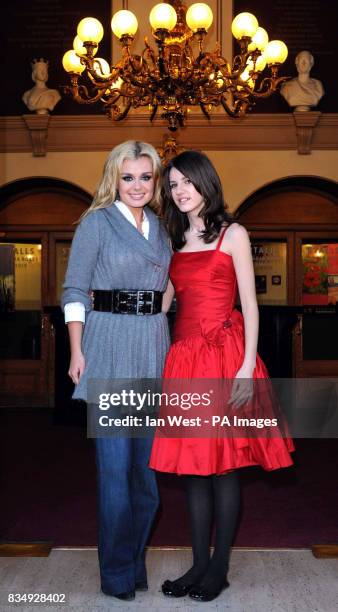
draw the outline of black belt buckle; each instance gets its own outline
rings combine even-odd
[[[153,314],[154,306],[154,291],[152,290],[147,291],[139,290],[137,293],[136,314],[138,315]],[[142,311],[143,308],[146,311]]]
[[[137,290],[133,291],[121,290],[117,290],[114,293],[114,298],[112,302],[112,312],[116,312],[120,314],[131,314],[142,315],[153,314],[154,310],[155,296],[155,292],[152,290]]]
[[[117,290],[116,293],[116,311],[121,314],[128,314],[134,311],[136,305],[133,301],[133,292],[125,291],[121,291]],[[115,310],[115,308],[113,308],[113,313]]]

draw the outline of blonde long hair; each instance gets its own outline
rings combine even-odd
[[[95,193],[93,201],[90,207],[82,214],[81,219],[91,212],[95,210],[109,207],[118,198],[118,185],[122,164],[127,159],[135,160],[143,156],[150,158],[153,167],[154,179],[154,193],[149,205],[156,210],[160,208],[161,200],[161,190],[160,179],[162,168],[160,159],[155,149],[151,144],[139,141],[130,140],[117,145],[110,153],[105,163],[102,178]]]

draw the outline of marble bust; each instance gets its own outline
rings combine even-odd
[[[298,73],[298,77],[292,79],[284,83],[281,88],[281,94],[291,107],[295,107],[294,111],[308,111],[311,107],[315,107],[324,94],[324,90],[321,81],[310,77],[310,72],[315,60],[309,51],[304,50],[298,53],[295,59],[295,62]]]
[[[39,60],[35,60],[31,63],[32,71],[32,79],[35,83],[34,87],[23,94],[22,99],[30,111],[34,111],[38,114],[48,114],[48,111],[52,111],[61,98],[60,93],[55,89],[49,89],[46,85],[48,78],[48,62],[42,58]]]

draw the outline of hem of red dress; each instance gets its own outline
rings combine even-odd
[[[173,469],[167,469],[156,467],[149,465],[149,468],[155,471],[166,473],[170,473],[175,474],[179,476],[183,476],[194,475],[201,476],[220,475],[229,473],[241,468],[258,466],[268,472],[289,467],[295,464],[294,463],[290,456],[290,462],[286,463],[282,465],[271,466],[265,466],[257,462],[252,462],[244,463],[239,466],[234,466],[222,468],[218,471],[199,471],[189,472],[181,471]],[[293,450],[288,452],[294,452]]]

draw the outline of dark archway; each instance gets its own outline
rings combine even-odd
[[[259,203],[263,201],[267,204],[270,200],[275,204],[282,199],[285,201],[287,197],[293,194],[306,194],[310,194],[321,202],[325,199],[337,205],[338,205],[338,182],[320,177],[310,176],[293,176],[277,180],[267,184],[257,190],[248,196],[241,204],[236,211],[236,217],[241,219],[251,215],[247,214],[249,210]],[[303,216],[302,221],[306,223],[306,209]],[[262,222],[263,218],[258,220]],[[332,223],[335,220],[331,219]]]
[[[19,197],[35,194],[48,192],[72,194],[89,206],[92,197],[89,193],[77,185],[64,180],[52,177],[27,177],[10,182],[0,187],[0,210],[10,204],[11,202]]]
[[[260,188],[244,200],[236,212],[236,218],[250,231],[251,241],[256,247],[261,246],[261,252],[282,249],[284,254],[274,265],[268,255],[266,261],[257,261],[255,266],[256,282],[262,279],[266,282],[262,289],[257,284],[261,311],[261,351],[274,375],[280,375],[280,364],[290,363],[288,377],[292,374],[298,377],[329,375],[338,370],[338,354],[336,350],[329,353],[323,346],[329,337],[334,339],[334,346],[338,337],[338,308],[335,304],[335,291],[329,288],[328,276],[334,280],[338,272],[335,262],[335,251],[338,245],[338,182],[314,176],[293,176],[274,181]],[[322,268],[328,279],[322,281],[322,292],[310,292],[303,282],[305,270],[311,265],[318,263],[315,259],[309,263],[305,246],[317,245],[325,250],[330,249],[330,263]],[[286,292],[284,303],[273,304],[273,276],[281,280]],[[276,338],[279,349],[285,344],[284,352],[277,352],[273,367],[269,361]],[[311,356],[304,349],[309,345],[312,351]]]
[[[54,390],[61,387],[58,376],[58,355],[62,367],[66,370],[63,358],[68,349],[63,319],[58,305],[71,241],[77,220],[92,201],[92,196],[77,185],[52,177],[29,177],[8,183],[0,188],[0,242],[3,253],[10,254],[3,281],[7,293],[2,292],[0,301],[1,311],[0,324],[2,337],[8,340],[0,357],[0,370],[1,402],[6,405],[49,406],[54,405]],[[59,379],[67,382],[66,373]]]
[[[76,185],[66,181],[52,177],[30,177],[11,182],[0,188],[0,225],[3,229],[18,228],[22,229],[26,227],[31,229],[38,228],[46,231],[67,229],[73,229],[73,225],[92,201],[92,195]]]

